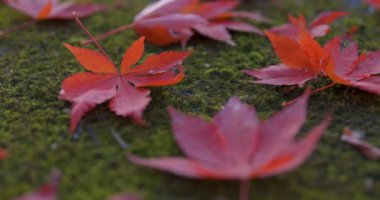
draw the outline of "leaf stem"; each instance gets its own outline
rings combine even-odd
[[[334,82],[330,84],[321,88],[315,90],[311,92],[311,95],[315,94],[322,91],[330,88],[336,85],[336,83]]]
[[[115,29],[109,31],[101,35],[96,37],[96,40],[102,40],[110,36],[121,32],[131,28],[135,25],[133,24],[127,24],[129,25],[125,25]],[[80,41],[81,45],[86,45],[90,44],[94,42],[94,41],[90,39],[88,40],[86,40],[81,42]]]
[[[112,61],[100,44],[98,42],[96,39],[88,30],[83,24],[80,20],[76,14],[76,12],[73,12],[73,14],[75,18],[75,19],[78,24],[82,29],[90,38],[90,41],[91,39],[93,43],[97,46],[100,51],[105,57],[111,61]]]
[[[321,88],[319,88],[315,90],[314,90],[309,94],[312,95],[313,95],[320,92],[330,88],[336,85],[336,83],[334,82],[330,84]],[[282,105],[285,106],[283,107],[288,106],[296,102],[300,97],[298,97],[292,100],[287,102],[283,102]]]
[[[125,141],[113,128],[109,127],[109,129],[111,133],[114,138],[118,143],[122,149],[127,149],[129,145]]]
[[[18,25],[16,25],[10,28],[0,31],[0,37],[1,37],[16,31],[22,29],[26,28],[36,23],[37,21],[33,19],[34,20],[30,20],[22,23]]]
[[[240,183],[239,199],[240,200],[249,200],[249,194],[250,184],[249,180],[241,180]]]
[[[371,78],[371,74],[367,74],[365,75],[351,76],[349,77],[360,78],[358,81],[364,80],[370,78]]]

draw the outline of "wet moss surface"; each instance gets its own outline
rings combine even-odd
[[[264,119],[281,109],[281,103],[299,96],[304,89],[249,84],[250,78],[242,73],[241,69],[256,69],[278,62],[267,39],[257,36],[237,33],[233,35],[236,47],[198,37],[190,41],[189,48],[193,48],[193,55],[185,62],[187,78],[176,86],[152,88],[153,100],[145,112],[146,127],[136,126],[129,120],[117,117],[103,105],[86,115],[81,125],[82,131],[73,138],[68,133],[70,103],[58,100],[61,81],[69,75],[84,70],[62,45],[65,41],[72,44],[86,38],[74,22],[42,22],[0,39],[0,147],[9,150],[9,158],[0,162],[0,199],[8,199],[29,191],[47,181],[53,168],[59,168],[63,175],[59,195],[61,200],[103,199],[115,193],[126,192],[140,193],[147,199],[168,200],[237,199],[238,183],[233,181],[206,181],[185,179],[133,165],[125,157],[128,151],[145,157],[181,155],[172,137],[169,118],[165,107],[172,105],[182,111],[210,118],[234,94],[245,102],[256,106],[259,116]],[[269,200],[286,199],[292,200],[297,199],[310,200],[331,199],[374,200],[380,198],[380,171],[378,162],[368,160],[339,140],[343,128],[347,126],[365,131],[365,139],[376,145],[380,145],[380,97],[343,86],[338,86],[311,97],[309,109],[309,118],[304,130],[319,122],[327,111],[333,110],[334,120],[312,157],[298,170],[272,178],[252,181],[251,199]],[[284,23],[288,13],[296,14],[303,13],[311,20],[318,12],[335,9],[352,11],[351,16],[334,24],[334,31],[322,41],[344,32],[354,25],[360,27],[356,37],[363,52],[380,49],[380,12],[370,15],[366,7],[348,7],[344,0],[338,1],[285,0],[282,7],[274,7],[266,1],[247,2],[243,9],[260,9],[278,24]],[[93,16],[83,21],[95,35],[131,21],[136,13],[146,5],[147,1],[134,0],[125,8]],[[139,37],[131,30],[100,42],[115,61],[119,61],[126,48]],[[26,21],[25,16],[0,4],[0,29]],[[162,48],[147,44],[146,54],[181,48],[177,45]],[[129,145],[128,149],[122,149],[112,136],[110,129],[115,130]],[[328,80],[321,79],[310,83],[314,88],[329,84]]]

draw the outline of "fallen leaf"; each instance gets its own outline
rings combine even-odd
[[[52,172],[52,176],[50,182],[42,186],[38,189],[35,191],[25,195],[18,197],[17,197],[12,200],[57,200],[58,198],[58,190],[60,179],[60,172],[55,170],[55,171]]]
[[[308,90],[298,101],[264,121],[260,121],[256,115],[255,109],[240,102],[238,98],[232,97],[221,111],[210,122],[198,117],[185,115],[178,112],[173,108],[168,108],[172,121],[172,129],[177,143],[187,157],[170,157],[145,159],[132,155],[128,156],[129,160],[136,164],[161,170],[181,176],[200,179],[218,179],[239,180],[245,182],[250,179],[263,178],[280,174],[290,171],[298,167],[308,158],[315,148],[322,134],[330,122],[330,117],[325,118],[320,124],[315,127],[302,139],[296,139],[295,137],[306,120],[307,113],[306,108],[310,92]]]
[[[275,34],[271,32],[265,32],[271,42],[275,52],[283,63],[257,70],[245,70],[244,72],[259,79],[258,81],[252,81],[255,83],[261,83],[275,85],[296,85],[303,86],[308,81],[316,78],[321,71],[323,67],[329,64],[329,60],[325,53],[323,48],[313,38],[309,32],[304,29],[300,29],[297,39],[285,36]]]
[[[341,135],[341,140],[347,143],[361,151],[365,156],[373,160],[379,160],[380,158],[380,148],[377,147],[368,143],[368,142],[362,140],[362,134],[358,131],[352,131],[348,128],[345,128],[342,137]]]
[[[289,15],[289,23],[284,24],[270,29],[270,32],[280,35],[289,36],[287,37],[296,38],[298,35],[298,31],[300,27],[302,27],[306,28],[310,32],[313,37],[320,37],[324,36],[328,33],[330,32],[330,24],[337,20],[337,19],[348,15],[348,13],[347,12],[335,11],[330,11],[319,14],[308,26],[306,20],[303,15],[301,15],[297,18],[293,16]]]
[[[380,95],[380,76],[375,76],[380,73],[380,51],[373,52],[369,52],[359,55],[357,42],[353,41],[351,35],[345,35],[347,36],[336,37],[328,42],[325,46],[325,50],[330,53],[331,58],[335,65],[328,65],[324,71],[334,82],[354,87],[364,91],[378,95]]]
[[[4,0],[5,3],[15,9],[26,14],[36,20],[64,19],[72,19],[74,18],[72,13],[75,11],[78,17],[85,17],[97,12],[103,11],[105,10],[105,6],[98,4],[89,3],[87,4],[78,4],[71,2],[67,2],[61,3],[60,0]]]
[[[101,12],[107,9],[104,5],[90,3],[84,4],[78,4],[71,2],[60,3],[60,0],[4,0],[5,3],[13,8],[22,12],[32,18],[32,20],[13,26],[4,30],[0,30],[0,37],[4,36],[18,30],[26,28],[34,24],[38,21],[49,20],[66,20],[74,18],[73,13],[80,17],[84,17],[89,16],[97,12]]]
[[[6,159],[7,155],[7,151],[3,149],[0,149],[0,160],[2,160]]]
[[[181,63],[192,53],[188,51],[176,52],[178,51],[169,51],[147,57],[145,61],[138,65],[137,64],[142,57],[144,52],[144,37],[133,43],[129,49],[125,52],[119,71],[100,45],[96,42],[101,53],[96,51],[72,46],[65,43],[65,47],[73,54],[83,67],[89,71],[75,74],[67,78],[63,81],[62,88],[58,98],[69,101],[73,104],[71,111],[71,121],[70,132],[74,132],[79,122],[84,115],[98,105],[110,100],[109,107],[116,115],[124,117],[131,117],[137,124],[143,124],[143,112],[151,100],[150,94],[150,90],[144,87],[175,85],[184,79],[184,69]],[[76,18],[81,27],[93,38],[77,17]]]
[[[376,76],[380,71],[380,51],[366,53],[359,56],[357,43],[353,41],[350,34],[335,37],[331,40],[323,47],[313,38],[311,34],[304,29],[301,29],[296,39],[290,37],[279,35],[269,32],[267,34],[273,46],[275,51],[282,63],[262,69],[256,70],[244,70],[245,73],[258,79],[252,83],[257,83],[273,85],[296,85],[303,86],[306,82],[319,76],[323,77],[327,77],[331,79],[333,83],[325,87],[316,90],[312,93],[318,92],[331,87],[337,84],[341,84],[358,88],[367,92],[380,95],[380,76]]]
[[[136,16],[133,24],[124,26],[108,32],[96,39],[103,39],[113,34],[118,33],[127,29],[132,28],[141,36],[145,36],[148,42],[158,45],[167,45],[175,43],[180,43],[185,46],[189,39],[193,37],[194,33],[196,32],[207,37],[233,45],[235,44],[232,39],[229,30],[245,32],[263,35],[263,32],[254,26],[245,22],[234,21],[237,18],[243,18],[263,22],[271,21],[260,14],[253,12],[237,11],[233,10],[240,4],[237,0],[223,0],[202,2],[199,0],[162,0],[149,5]],[[81,43],[84,44],[92,43],[88,40]]]

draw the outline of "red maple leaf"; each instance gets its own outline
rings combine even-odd
[[[324,12],[318,15],[313,21],[310,25],[308,25],[303,15],[301,15],[297,18],[293,16],[289,15],[289,23],[278,26],[271,29],[270,28],[270,32],[280,35],[287,36],[292,38],[296,38],[298,35],[298,31],[300,27],[306,28],[310,32],[313,37],[321,37],[326,35],[330,30],[330,24],[332,23],[339,18],[345,16],[349,15],[348,14],[347,12],[335,11],[327,11],[329,12]]]
[[[77,4],[72,2],[68,2],[62,3],[58,0],[4,0],[5,3],[15,9],[18,10],[34,19],[2,31],[0,31],[0,36],[3,36],[12,32],[20,29],[25,28],[33,24],[37,21],[50,20],[64,20],[73,19],[73,12],[75,12],[77,16],[82,17],[89,16],[97,12],[100,12],[106,10],[105,6],[98,4],[88,3],[90,4]]]
[[[266,32],[272,44],[277,55],[283,63],[258,70],[244,70],[245,73],[258,79],[252,83],[257,83],[273,85],[296,85],[303,86],[306,82],[315,78],[318,76],[330,78],[334,83],[320,89],[315,90],[313,93],[319,92],[323,90],[331,87],[337,84],[341,84],[354,87],[375,94],[380,95],[380,76],[374,76],[380,73],[380,51],[362,54],[359,57],[357,43],[352,40],[350,34],[345,35],[340,37],[336,37],[331,40],[323,47],[314,39],[310,33],[303,29],[301,29],[297,38],[295,39],[285,36],[281,36],[270,32]]]
[[[96,12],[105,10],[105,6],[97,4],[78,4],[71,2],[60,3],[60,0],[4,0],[5,3],[15,9],[20,11],[37,20],[60,19],[72,19],[74,18],[72,13],[75,11],[78,17],[83,17],[91,15]]]
[[[18,197],[17,197],[12,200],[57,200],[58,198],[58,190],[61,174],[60,176],[60,172],[55,170],[54,172],[53,170],[52,176],[50,182],[42,186],[38,189],[35,191],[25,195]]]
[[[303,139],[297,140],[295,137],[306,120],[306,108],[310,92],[308,91],[295,103],[265,121],[260,122],[254,108],[242,103],[235,97],[231,98],[224,108],[209,122],[197,117],[185,115],[177,112],[174,108],[169,108],[172,121],[172,127],[176,141],[188,158],[174,157],[144,159],[129,154],[128,159],[137,164],[169,172],[181,176],[202,179],[216,179],[241,180],[244,186],[249,179],[262,178],[272,176],[290,171],[301,165],[311,154],[325,129],[331,121],[329,116],[321,123],[312,129]],[[244,194],[244,199],[248,199]]]
[[[160,54],[149,56],[142,64],[135,66],[144,54],[144,36],[137,41],[127,50],[121,63],[121,68],[119,72],[116,67],[104,51],[102,47],[94,40],[101,51],[101,53],[92,50],[76,47],[66,44],[65,45],[82,65],[86,69],[91,72],[78,73],[66,78],[63,82],[59,98],[65,100],[72,102],[73,106],[71,112],[71,124],[70,131],[73,132],[76,128],[78,123],[83,116],[97,105],[110,100],[109,108],[118,115],[125,117],[129,116],[137,123],[143,123],[143,111],[149,103],[151,99],[149,96],[151,90],[144,88],[151,86],[163,86],[176,84],[184,79],[184,70],[181,64],[191,53],[188,51],[179,52],[173,51],[164,52]],[[93,38],[87,30],[81,23],[78,18],[76,18],[81,27]]]
[[[367,142],[362,140],[362,133],[361,135],[360,131],[352,131],[348,128],[345,128],[342,137],[341,135],[341,140],[347,143],[361,151],[364,155],[373,160],[379,160],[380,158],[380,148],[377,147]]]
[[[3,149],[0,149],[0,160],[4,160],[7,156],[7,151]]]
[[[330,41],[325,45],[325,50],[330,53],[332,59],[334,64],[326,67],[325,72],[327,76],[331,78],[334,82],[350,86],[375,94],[380,95],[380,76],[375,76],[380,73],[380,51],[370,52],[364,53],[359,56],[358,50],[358,46],[356,42],[352,40],[351,36],[347,35],[342,37],[336,37]]]
[[[127,25],[108,32],[96,39],[103,39],[113,34],[132,28],[140,35],[146,37],[147,41],[157,45],[166,45],[174,43],[181,43],[184,47],[188,41],[196,32],[207,37],[233,45],[235,44],[232,39],[228,31],[229,30],[239,31],[253,33],[263,35],[262,31],[254,26],[247,23],[233,20],[236,18],[244,18],[264,22],[270,21],[261,15],[256,13],[240,11],[233,11],[240,3],[236,0],[222,0],[206,2],[202,2],[199,0],[161,0],[148,6],[135,17],[133,24]],[[88,40],[83,42],[84,45],[92,42]]]

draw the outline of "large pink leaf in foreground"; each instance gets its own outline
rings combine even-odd
[[[271,176],[290,171],[300,166],[309,156],[315,148],[322,134],[330,122],[330,117],[328,117],[315,127],[302,139],[295,138],[306,118],[306,109],[309,96],[309,92],[307,92],[298,101],[272,117],[268,121],[260,122],[257,117],[255,110],[247,105],[242,103],[235,97],[231,98],[222,111],[217,114],[211,122],[206,121],[200,118],[183,114],[178,112],[173,108],[169,109],[172,120],[172,127],[176,141],[187,157],[176,157],[156,158],[146,159],[130,155],[128,157],[131,161],[137,164],[169,172],[174,174],[191,178],[210,179],[223,179],[246,180]]]

